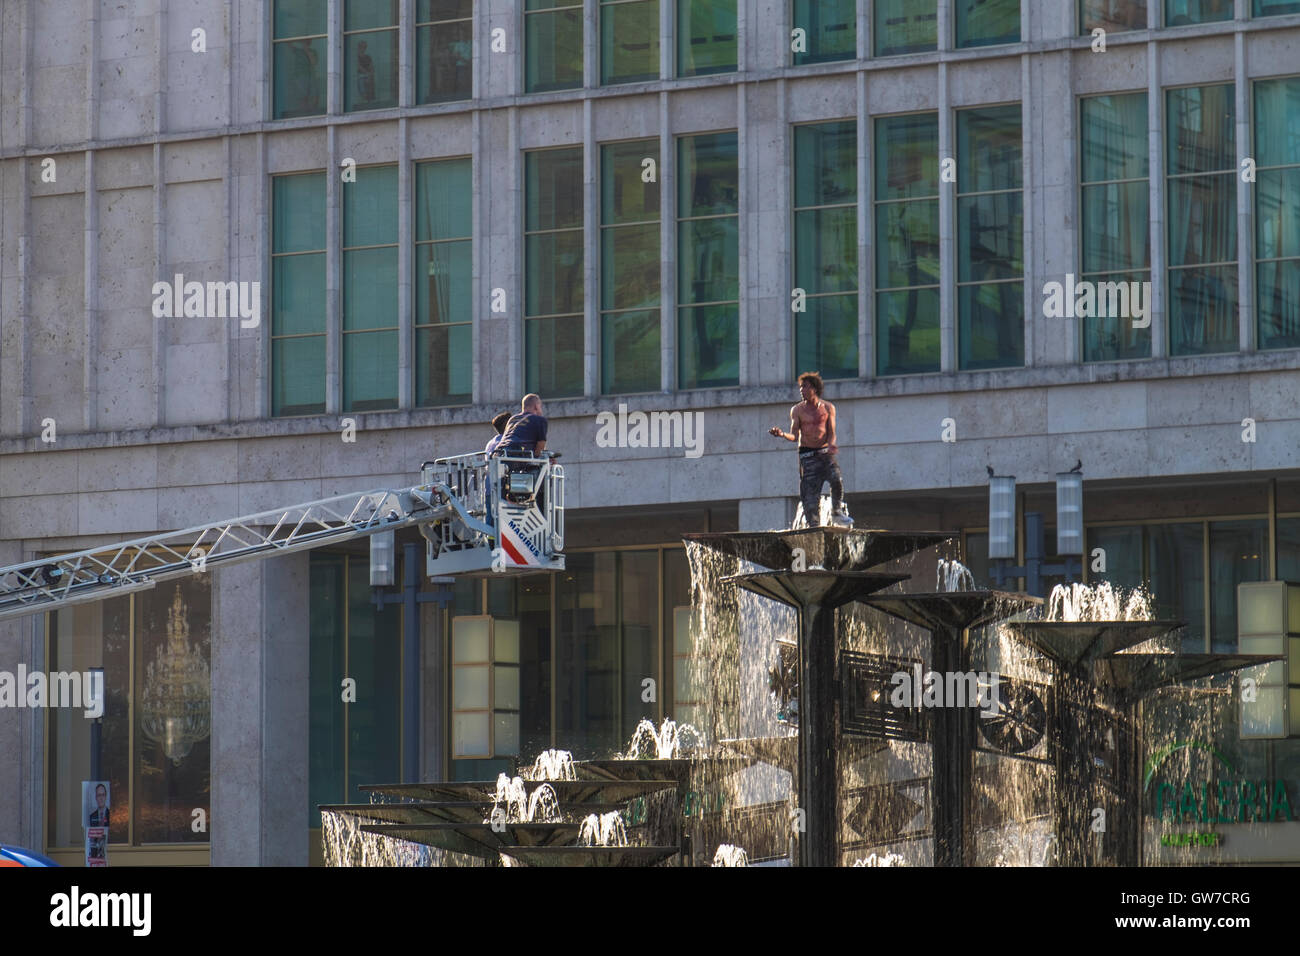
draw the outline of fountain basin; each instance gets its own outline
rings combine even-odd
[[[789,571],[769,571],[731,576],[722,579],[724,583],[732,583],[742,588],[798,609],[814,605],[837,607],[854,601],[908,579],[910,575],[857,571],[806,570],[801,572]]]
[[[788,569],[794,565],[794,548],[802,549],[804,566],[847,571],[861,571],[955,538],[955,533],[933,532],[901,532],[884,530],[820,527],[811,529],[788,531],[701,533],[684,535],[682,540],[700,544],[714,551],[740,558],[770,569]]]
[[[961,591],[875,595],[861,599],[863,603],[931,631],[957,631],[981,626],[1042,606],[1042,599],[1021,593],[995,590]]]
[[[1128,648],[1185,626],[1184,622],[1172,620],[1149,621],[1027,621],[1009,622],[1004,626],[1016,638],[1067,669],[1079,664],[1109,657]],[[1172,657],[1177,655],[1154,655]]]

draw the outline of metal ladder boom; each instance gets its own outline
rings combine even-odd
[[[0,568],[0,619],[19,616],[112,597],[153,587],[157,582],[226,565],[335,544],[380,532],[442,520],[457,515],[456,501],[444,483],[440,482],[401,490],[382,489],[342,495],[232,519]]]

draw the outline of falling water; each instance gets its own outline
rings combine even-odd
[[[449,854],[426,846],[362,831],[361,826],[375,821],[361,819],[354,815],[322,811],[322,846],[325,865],[333,867],[418,867],[456,865],[475,865],[471,859],[458,854]]]
[[[867,857],[855,860],[852,867],[901,867],[907,865],[904,856],[890,852],[880,857],[874,852]]]
[[[592,813],[586,817],[581,826],[578,841],[578,846],[620,847],[629,845],[628,837],[622,813],[617,810],[600,815]]]
[[[747,867],[749,863],[746,851],[741,847],[725,843],[719,845],[713,858],[712,867]]]
[[[1055,586],[1050,594],[1046,620],[1074,622],[1093,621],[1130,621],[1149,620],[1153,619],[1151,595],[1142,588],[1126,589],[1114,586],[1104,581],[1094,585],[1074,584]]]
[[[975,589],[973,576],[969,569],[957,560],[939,559],[937,569],[938,590],[947,592],[962,591],[970,591]]]

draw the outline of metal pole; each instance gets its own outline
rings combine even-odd
[[[418,543],[408,542],[403,545],[403,755],[402,763],[403,775],[407,782],[418,782],[420,778],[420,742],[421,732],[420,681],[422,670],[420,663],[419,564]]]
[[[973,708],[955,706],[947,705],[934,710],[932,724],[932,773],[931,784],[935,866],[967,866],[966,821],[971,788],[971,763],[974,740]],[[942,675],[966,671],[964,630],[937,628],[932,631],[932,658],[931,669]]]
[[[804,830],[799,834],[800,866],[837,867],[839,819],[837,811],[838,782],[836,756],[834,672],[837,642],[834,628],[835,608],[812,603],[802,609],[804,628],[800,644],[799,805]]]

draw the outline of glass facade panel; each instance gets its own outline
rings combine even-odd
[[[793,0],[792,30],[801,28],[804,32],[804,50],[793,51],[793,61],[795,65],[851,59],[856,57],[856,0]]]
[[[661,323],[659,310],[602,313],[601,337],[602,349],[601,361],[602,393],[609,394],[659,391],[661,383]]]
[[[583,320],[581,315],[575,316],[528,319],[525,324],[525,346],[527,361],[525,372],[528,390],[549,397],[581,394],[583,367]]]
[[[937,50],[937,0],[876,0],[873,4],[873,19],[874,55],[879,57]]]
[[[583,58],[582,5],[550,3],[543,0],[527,0],[524,18],[526,61],[525,92],[530,93],[579,88],[583,85]]]
[[[1231,20],[1234,14],[1234,0],[1165,0],[1165,26],[1178,26],[1201,23]]]
[[[677,76],[684,77],[735,71],[737,66],[737,0],[677,0],[676,34],[677,38]]]
[[[877,348],[877,374],[884,375],[936,372],[940,366],[939,290],[935,287],[878,293],[876,298]]]
[[[1255,82],[1254,87],[1254,136],[1257,177],[1254,189],[1256,237],[1255,247],[1256,295],[1258,346],[1263,349],[1300,347],[1300,76]]]
[[[659,0],[602,0],[599,9],[601,36],[600,60],[602,86],[659,79],[660,74],[659,19]]]
[[[795,314],[795,351],[798,367],[818,369],[825,380],[834,379],[856,378],[858,374],[858,297],[855,293],[848,295],[830,295],[807,298],[805,312]]]
[[[1259,17],[1276,16],[1300,13],[1300,0],[1253,0],[1252,9],[1252,16]]]
[[[954,5],[956,29],[956,47],[962,48],[1018,42],[1020,38],[1020,0],[958,0]]]
[[[1238,651],[1237,618],[1237,585],[1242,582],[1268,580],[1268,530],[1266,518],[1211,523],[1209,527],[1210,555],[1210,597],[1211,651],[1215,653],[1232,653]]]
[[[327,21],[325,4],[308,0],[273,0],[273,118],[278,119],[323,114],[326,108]]]
[[[553,398],[583,394],[584,237],[583,232],[582,147],[528,152],[525,157],[525,389]]]
[[[397,211],[398,172],[396,166],[359,168],[355,182],[345,184],[343,191],[342,314],[343,343],[342,370],[343,410],[364,411],[397,407],[398,280]]]
[[[472,94],[472,0],[421,0],[417,5],[415,33],[416,59],[416,102],[424,104],[469,99]]]
[[[1205,624],[1203,523],[1199,522],[1150,525],[1146,527],[1148,581],[1156,606],[1156,618],[1186,621],[1187,626],[1183,631],[1182,652],[1187,653],[1204,653],[1206,649]]]
[[[1096,28],[1101,28],[1109,32],[1116,32],[1147,29],[1147,0],[1079,0],[1080,33],[1089,34]]]
[[[323,172],[274,177],[272,181],[272,213],[271,368],[272,414],[276,416],[315,414],[325,411],[325,182]]]
[[[345,69],[344,86],[344,111],[355,111],[396,107],[398,102],[399,63],[398,0],[345,0],[343,48]]]
[[[739,330],[739,242],[737,136],[734,132],[685,137],[678,140],[678,388],[695,388],[738,384]]]
[[[1300,583],[1300,516],[1277,519],[1277,579],[1292,582]]]
[[[601,148],[601,389],[603,393],[654,391],[660,388],[660,193],[658,183],[643,181],[644,159],[651,158],[658,164],[657,139],[606,145]]]
[[[686,389],[695,388],[720,387],[737,384],[739,359],[738,327],[739,319],[737,304],[679,308],[678,346],[680,368],[679,387]]]
[[[415,268],[412,280],[415,294],[415,325],[416,405],[466,404],[472,400],[472,265],[471,162],[468,158],[416,164],[415,185]]]

